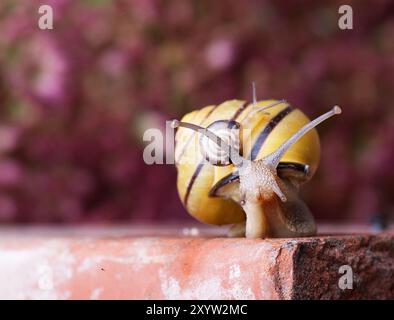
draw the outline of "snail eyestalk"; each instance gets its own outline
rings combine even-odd
[[[257,102],[256,87],[254,80],[252,83],[252,89],[253,103],[253,107],[256,108],[257,106]]]
[[[175,119],[173,120],[172,120],[171,125],[172,129],[173,127],[174,129],[179,127],[179,120]]]
[[[271,186],[274,193],[280,198],[282,202],[286,202],[287,200],[286,196],[285,195],[282,191],[278,185],[276,181],[274,181]]]
[[[295,133],[281,145],[272,153],[268,155],[262,159],[266,164],[272,166],[270,167],[275,168],[279,165],[280,160],[283,156],[293,144],[297,142],[302,136],[322,122],[335,115],[341,114],[342,110],[339,106],[334,106],[331,110],[327,112],[305,125]]]
[[[172,121],[171,126],[175,128],[181,127],[190,129],[204,135],[218,145],[222,149],[226,151],[228,150],[231,161],[236,167],[242,166],[245,160],[232,145],[230,145],[218,136],[206,128],[190,123],[180,121],[176,119]]]
[[[266,106],[258,107],[257,106],[257,105],[254,101],[253,104],[253,109],[247,116],[244,121],[245,122],[249,121],[255,114],[263,111],[273,107],[280,104],[285,103],[286,103],[286,100],[284,99],[280,99],[282,100],[276,101]]]

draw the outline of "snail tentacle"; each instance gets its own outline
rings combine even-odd
[[[305,125],[284,142],[273,152],[265,157],[261,160],[272,167],[272,168],[276,168],[279,164],[280,160],[283,156],[293,144],[297,142],[302,136],[322,122],[333,116],[341,113],[342,111],[339,106],[334,106],[331,110],[327,112]]]
[[[253,102],[253,108],[244,120],[245,126],[249,126],[248,125],[250,121],[255,115],[256,114],[261,112],[278,105],[287,102],[285,99],[281,99],[281,100],[276,101],[268,105],[260,107],[257,107],[257,103]]]

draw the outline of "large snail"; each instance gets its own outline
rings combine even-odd
[[[311,121],[298,109],[292,107],[285,101],[268,100],[257,102],[255,98],[251,104],[238,100],[230,100],[218,105],[212,105],[186,114],[181,121],[173,120],[173,127],[178,128],[175,138],[175,158],[178,175],[177,185],[179,194],[185,208],[194,217],[200,221],[208,224],[219,225],[233,224],[229,231],[229,236],[245,236],[249,238],[309,236],[316,233],[315,221],[310,211],[298,193],[301,185],[311,179],[317,168],[320,155],[320,144],[315,126],[332,116],[341,113],[341,109],[336,106],[326,113]]]

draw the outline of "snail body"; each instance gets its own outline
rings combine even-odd
[[[237,236],[242,235],[251,238],[301,236],[312,235],[317,231],[312,214],[298,194],[300,186],[311,179],[318,166],[320,155],[320,146],[318,134],[314,126],[329,117],[340,112],[339,106],[311,122],[301,110],[292,107],[286,101],[266,100],[249,104],[241,100],[230,100],[218,105],[213,105],[188,113],[173,126],[178,127],[175,139],[175,161],[178,173],[177,186],[180,198],[187,211],[195,218],[204,223],[216,225],[234,224],[229,234]]]

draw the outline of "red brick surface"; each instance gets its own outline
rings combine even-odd
[[[323,236],[309,238],[256,240],[240,239],[230,239],[216,235],[217,229],[200,230],[199,229],[165,228],[104,229],[100,230],[80,229],[54,230],[2,229],[0,239],[0,298],[5,299],[216,299],[325,299],[394,298],[394,233]],[[353,289],[341,290],[337,284],[342,275],[338,272],[340,265],[350,265],[354,273]]]

